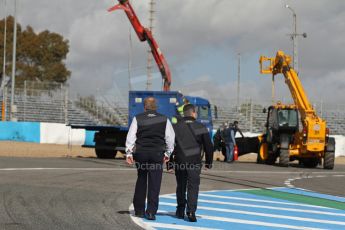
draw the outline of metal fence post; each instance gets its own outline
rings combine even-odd
[[[253,130],[253,106],[252,99],[250,99],[250,131],[252,134]]]
[[[64,103],[65,101],[64,105],[65,103],[64,109],[65,109],[64,113],[65,111],[65,124],[68,124],[68,109],[69,99],[68,101],[69,96],[69,92],[68,88],[69,90],[68,86],[65,86],[65,98]]]
[[[25,79],[24,84],[24,102],[23,111],[24,115],[23,120],[26,121],[26,107],[27,93],[27,83]]]
[[[4,111],[3,112],[3,116],[2,120],[5,121],[7,120],[7,113],[6,115],[7,111],[7,86],[4,86],[3,91],[3,107]]]
[[[249,105],[250,107],[249,103],[249,99],[247,99],[246,104],[246,119],[248,122],[249,118],[249,112],[250,108]]]
[[[99,109],[97,105],[97,102],[95,102],[95,105],[94,105],[96,109],[96,116],[99,121],[99,110],[98,112]]]
[[[249,97],[248,99],[247,97],[245,106],[246,112],[246,122],[250,121],[249,120],[249,111],[250,113],[249,104]]]

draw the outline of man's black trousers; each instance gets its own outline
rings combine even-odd
[[[186,210],[186,212],[195,212],[197,208],[197,204],[199,189],[200,182],[201,164],[175,164],[175,172],[177,184],[176,194],[177,200],[177,210]],[[187,199],[186,196],[186,191],[187,193]]]
[[[163,168],[163,163],[164,153],[135,153],[134,158],[137,169],[137,175],[138,175],[135,188],[135,192],[134,196],[133,201],[135,212],[140,213],[145,213],[145,201],[147,195],[147,207],[146,212],[153,214],[157,213],[159,201],[159,196],[161,184]]]

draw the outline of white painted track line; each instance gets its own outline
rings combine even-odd
[[[338,221],[326,220],[311,218],[307,218],[296,216],[292,216],[276,214],[271,214],[259,212],[255,212],[245,211],[233,209],[227,209],[208,207],[202,206],[198,206],[199,211],[200,210],[206,210],[220,212],[233,213],[238,214],[242,214],[254,216],[268,217],[275,218],[292,220],[303,221],[318,223],[327,224],[332,224],[336,225],[345,226],[345,221]],[[170,206],[176,206],[176,204],[164,202],[160,202],[160,204]]]
[[[259,205],[249,204],[245,204],[229,202],[219,202],[207,200],[203,200],[199,199],[198,201],[199,203],[202,202],[216,204],[220,204],[237,206],[241,207],[258,208],[274,210],[287,211],[303,213],[308,213],[324,215],[335,216],[344,216],[345,218],[345,214],[344,213],[340,213],[328,212],[320,211],[305,209],[300,209],[288,208],[278,207]],[[217,210],[206,207],[202,207],[205,209],[217,211],[223,211],[228,209],[217,209]],[[176,205],[175,203],[161,202],[160,203],[160,204],[171,205],[177,206]],[[200,210],[202,206],[198,206],[198,207]]]

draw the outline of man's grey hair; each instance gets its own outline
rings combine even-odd
[[[146,98],[145,98],[144,102],[144,106],[145,110],[151,110],[155,111],[157,110],[157,106],[156,99],[153,97],[148,97]]]

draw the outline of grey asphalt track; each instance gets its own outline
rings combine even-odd
[[[136,176],[136,170],[126,165],[123,160],[102,160],[91,158],[14,158],[0,157],[0,229],[8,230],[17,229],[93,229],[140,229],[130,219],[128,209],[131,203]],[[285,186],[286,180],[298,177],[302,179],[290,182],[295,186],[308,189],[318,192],[341,196],[345,196],[345,177],[338,177],[334,175],[345,175],[345,165],[337,165],[334,170],[312,169],[299,168],[297,165],[287,168],[238,162],[231,164],[216,162],[213,170],[203,171],[201,185],[201,190],[238,189],[280,187]],[[174,193],[175,187],[175,178],[173,174],[164,173],[161,194]],[[313,178],[320,175],[324,177]]]

